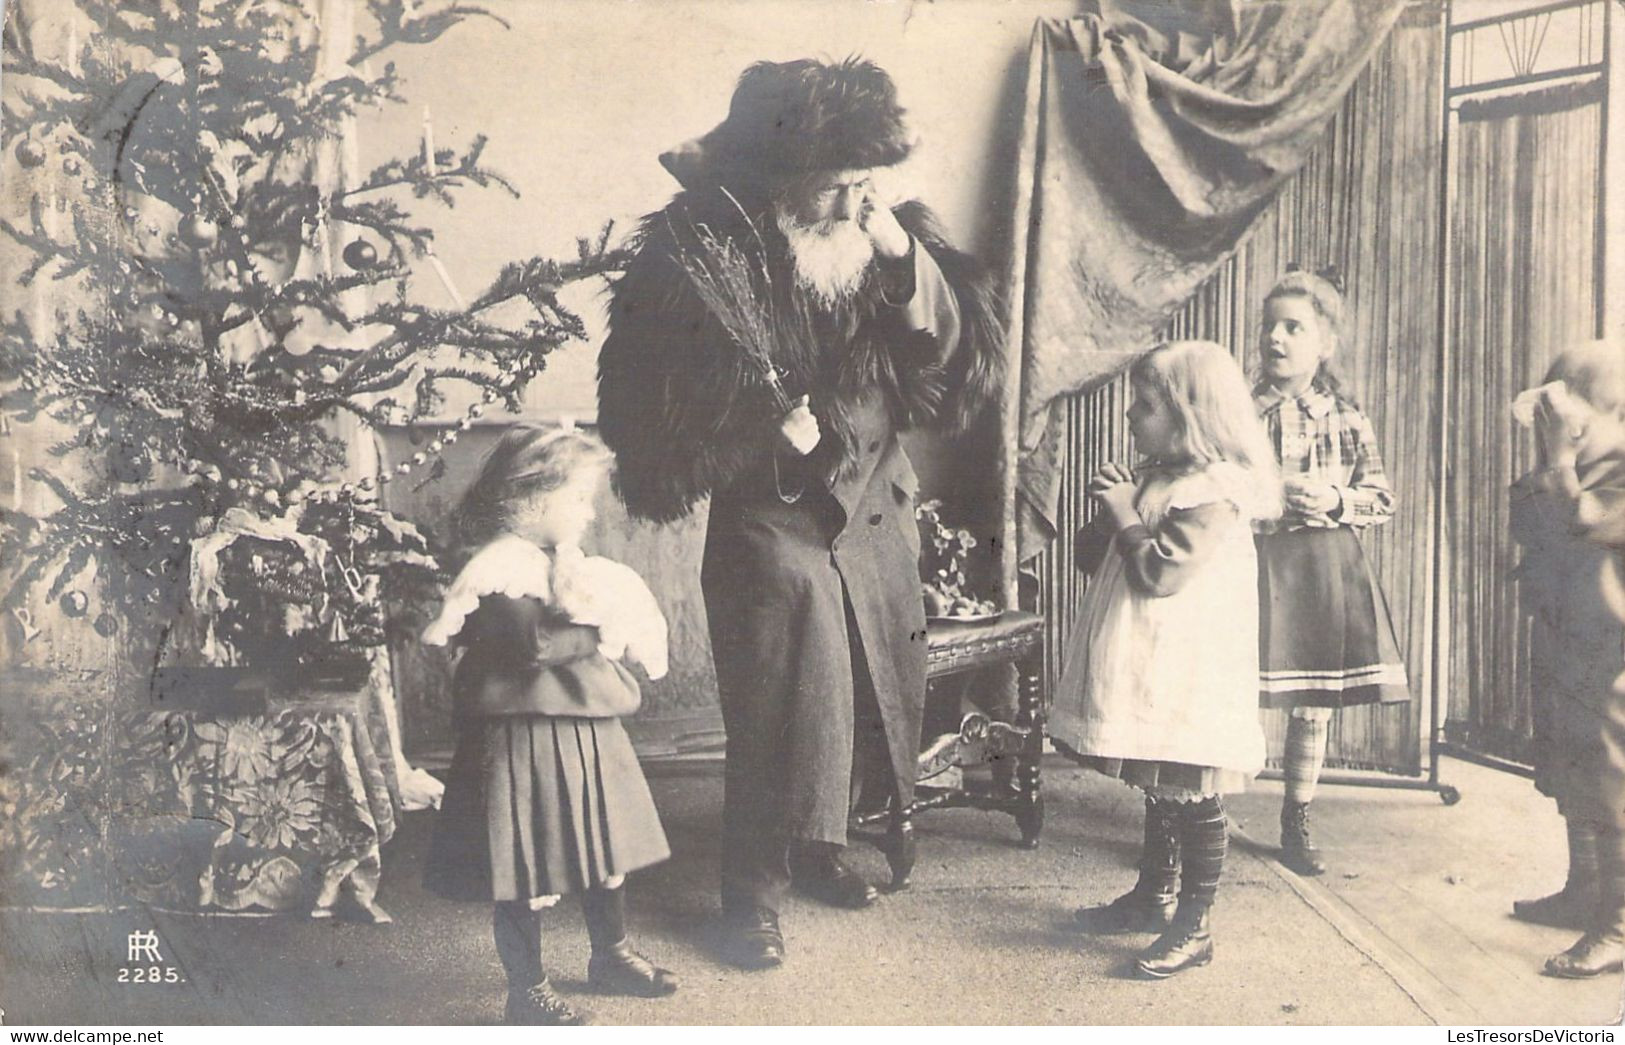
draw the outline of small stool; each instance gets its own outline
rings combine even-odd
[[[913,819],[918,812],[939,808],[971,807],[1010,813],[1015,819],[1024,849],[1037,847],[1044,814],[1039,770],[1047,708],[1043,683],[1044,620],[1038,614],[1008,610],[993,620],[973,622],[934,620],[928,624],[927,678],[929,682],[1010,663],[1016,665],[1018,700],[1015,723],[997,722],[980,712],[969,713],[961,720],[959,732],[938,737],[921,752],[917,779],[928,780],[949,767],[982,765],[1003,757],[1013,757],[1015,770],[1007,784],[997,780],[991,789],[957,787],[939,790],[902,808],[894,801],[888,809],[857,818],[861,825],[888,823],[887,834],[882,846],[891,872],[890,890],[906,889],[916,856]]]

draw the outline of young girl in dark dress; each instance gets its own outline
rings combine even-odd
[[[426,885],[445,898],[493,902],[493,935],[508,982],[506,1022],[536,1025],[579,1025],[585,1017],[554,993],[542,965],[541,910],[566,893],[580,893],[592,948],[588,983],[602,992],[654,997],[674,992],[677,979],[633,950],[625,935],[623,882],[627,873],[668,858],[668,845],[644,778],[620,720],[640,706],[640,689],[620,658],[636,661],[652,679],[666,671],[666,621],[641,578],[622,565],[583,554],[578,545],[594,516],[593,501],[611,460],[599,441],[571,430],[519,426],[494,447],[459,506],[459,539],[469,556],[447,594],[443,610],[422,638],[429,645],[461,645],[453,686],[459,736],[426,868]]]

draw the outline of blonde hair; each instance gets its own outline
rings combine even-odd
[[[594,473],[600,478],[608,472],[614,458],[598,437],[574,429],[522,424],[511,427],[487,454],[476,477],[461,497],[454,521],[456,543],[465,555],[510,529],[522,505],[533,498],[555,492],[575,478]]]
[[[1199,469],[1225,461],[1243,470],[1258,498],[1255,506],[1259,519],[1278,516],[1281,508],[1281,486],[1275,453],[1256,409],[1246,377],[1236,360],[1221,345],[1206,341],[1177,341],[1159,344],[1135,363],[1129,375],[1136,388],[1151,391],[1169,405],[1179,424],[1178,449],[1185,461]]]
[[[1543,383],[1562,381],[1569,390],[1599,411],[1616,413],[1625,410],[1625,345],[1613,340],[1592,340],[1572,346],[1559,354],[1551,364]]]

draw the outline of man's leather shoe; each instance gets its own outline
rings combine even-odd
[[[818,854],[814,857],[795,860],[792,867],[792,883],[797,890],[811,897],[833,906],[851,909],[866,908],[878,898],[878,892],[855,872],[846,866],[834,854]]]
[[[1550,958],[1545,964],[1544,971],[1546,975],[1570,979],[1590,978],[1609,973],[1617,973],[1625,969],[1625,939],[1614,933],[1587,932],[1568,950]]]
[[[785,957],[785,946],[777,914],[763,907],[752,907],[725,913],[724,957],[732,964],[748,970],[764,970],[782,965]]]

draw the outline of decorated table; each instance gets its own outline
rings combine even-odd
[[[112,688],[102,672],[13,672],[0,679],[7,698],[0,736],[0,891],[6,904],[43,909],[116,909],[135,905],[182,911],[305,911],[318,918],[340,911],[370,922],[389,920],[374,902],[380,868],[379,847],[392,836],[399,799],[396,758],[381,690],[370,683],[348,690],[280,689],[222,672],[167,679],[144,703],[121,703],[104,695]]]

